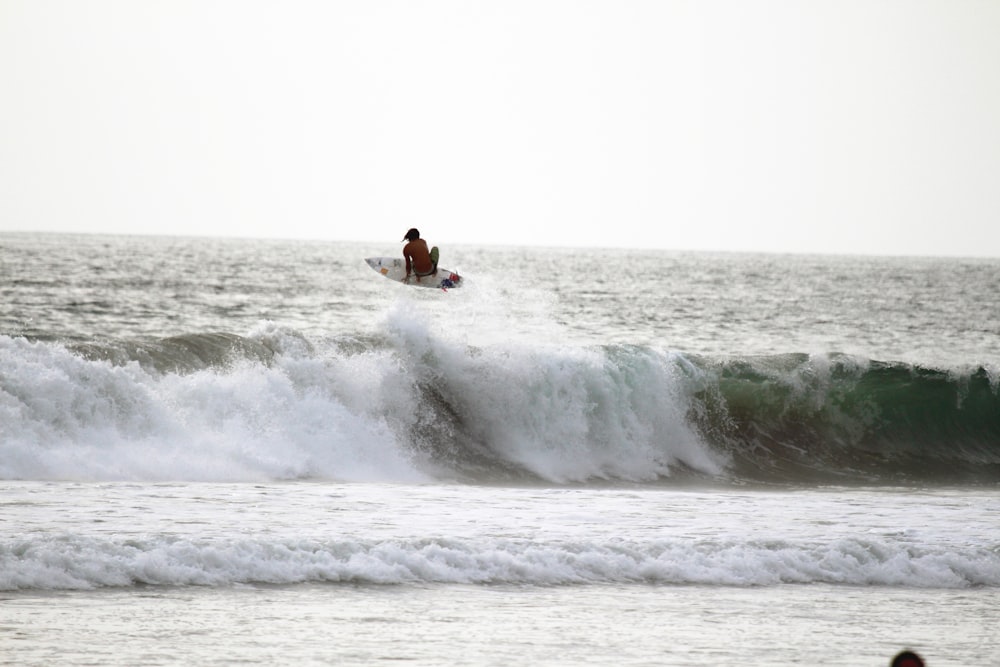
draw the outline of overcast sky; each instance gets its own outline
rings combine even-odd
[[[627,247],[712,250],[1000,256],[1000,0],[660,0],[326,1],[176,0],[0,0],[0,231],[54,231],[301,238],[384,242],[393,249],[408,226],[418,226],[432,243]]]

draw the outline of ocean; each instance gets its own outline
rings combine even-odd
[[[627,250],[449,246],[440,238],[441,264],[464,275],[463,287],[446,291],[396,285],[368,269],[364,257],[399,253],[400,244],[0,233],[0,665],[366,665],[400,661],[415,665],[885,665],[903,648],[915,650],[933,667],[1000,663],[1000,260],[733,254]]]

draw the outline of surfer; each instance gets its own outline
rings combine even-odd
[[[403,249],[403,255],[406,261],[406,276],[405,281],[409,280],[411,273],[415,274],[419,283],[421,277],[434,275],[437,271],[438,257],[438,247],[429,249],[425,240],[421,239],[419,231],[415,228],[410,228],[402,240],[407,242]]]

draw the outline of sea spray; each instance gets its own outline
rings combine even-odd
[[[714,358],[643,346],[584,346],[516,341],[476,347],[428,325],[428,319],[401,307],[388,316],[383,336],[311,339],[294,330],[262,323],[245,334],[183,334],[167,342],[102,340],[83,346],[0,336],[0,475],[8,479],[261,480],[311,478],[347,480],[582,483],[592,480],[665,483],[693,477],[716,482],[751,480],[790,483],[820,480],[842,482],[992,481],[1000,477],[1000,399],[994,374],[985,368],[941,370],[843,355],[785,355]]]
[[[338,378],[326,371],[320,383],[309,377],[302,367],[325,367],[320,361],[291,360],[290,367],[237,358],[220,365],[187,373],[148,371],[135,361],[119,365],[103,360],[87,359],[56,343],[32,343],[0,336],[0,402],[4,418],[0,427],[0,475],[7,479],[154,480],[240,480],[326,477],[344,480],[384,480],[417,481],[423,479],[383,418],[353,411],[330,390]]]

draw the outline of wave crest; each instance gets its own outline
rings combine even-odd
[[[734,586],[764,586],[787,584],[877,585],[893,587],[964,588],[972,586],[1000,587],[1000,554],[982,548],[957,553],[949,549],[852,538],[823,543],[799,541],[723,542],[660,539],[649,543],[613,542],[545,542],[518,540],[404,539],[385,541],[248,539],[215,541],[162,537],[126,540],[70,536],[0,542],[0,590],[56,589],[63,590],[143,585],[218,586],[237,584],[296,584],[313,582],[388,585],[411,584],[505,584],[528,585],[646,584],[688,584]]]
[[[704,358],[642,346],[576,347],[514,343],[473,347],[433,335],[416,325],[390,326],[383,337],[313,340],[265,323],[247,334],[191,334],[155,341],[103,341],[69,346],[0,335],[0,479],[171,479],[195,481],[308,478],[345,480],[546,483],[670,483],[691,478],[716,482],[847,483],[991,483],[1000,479],[1000,399],[996,374],[985,368],[943,370],[836,355]]]

